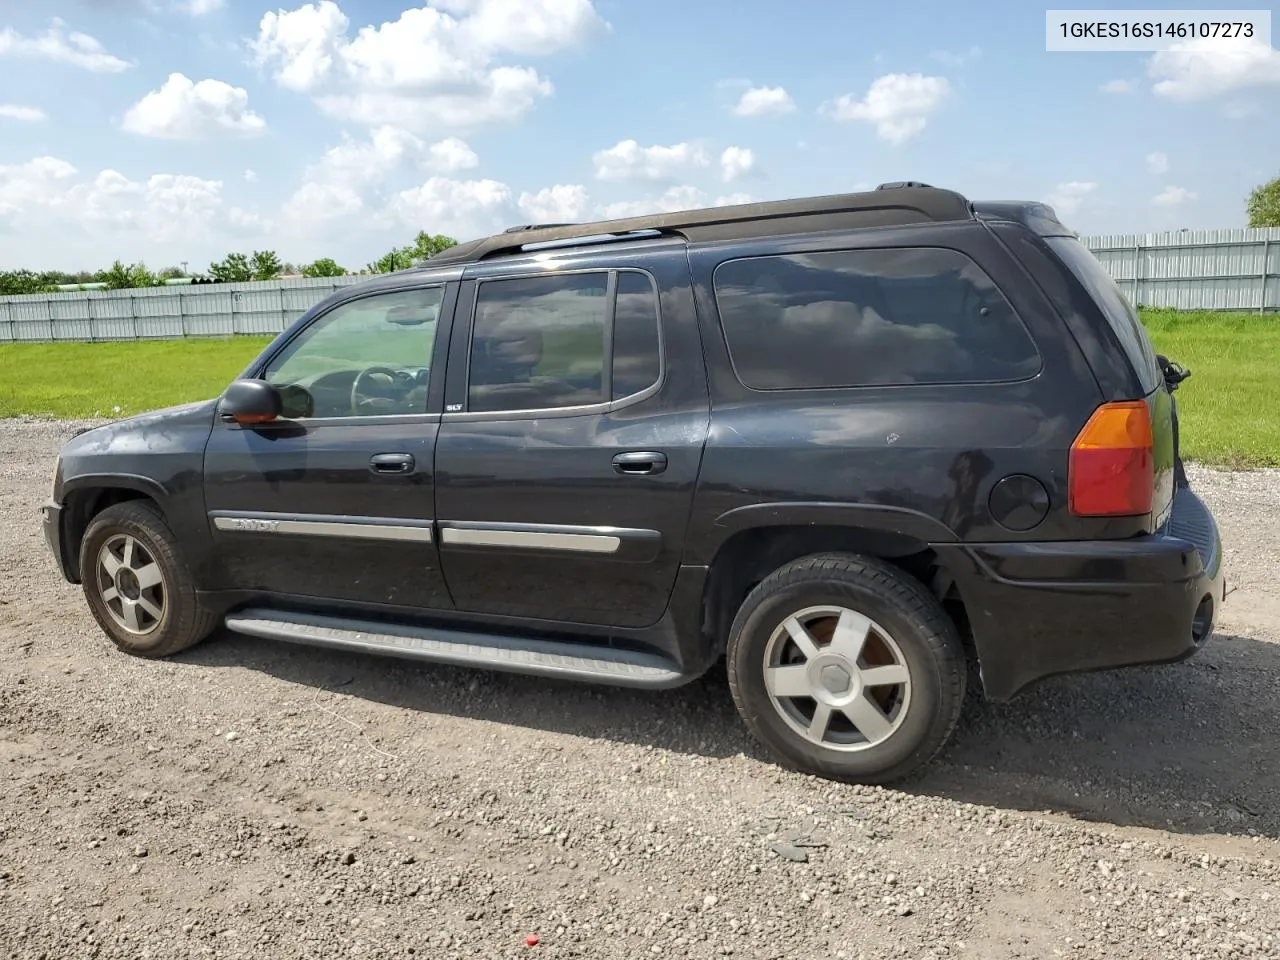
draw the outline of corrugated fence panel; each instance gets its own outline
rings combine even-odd
[[[300,278],[240,284],[157,287],[128,291],[90,291],[0,298],[0,341],[119,340],[191,336],[274,335],[340,288],[367,281],[365,276],[330,278]],[[1280,311],[1280,228],[1182,231],[1167,233],[1081,237],[1129,298],[1138,305],[1189,310]]]
[[[1136,304],[1190,310],[1220,310],[1266,312],[1280,310],[1280,299],[1276,291],[1280,274],[1280,228],[1183,231],[1158,234],[1094,236],[1082,239],[1116,280],[1127,297]]]

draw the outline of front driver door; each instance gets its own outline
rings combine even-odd
[[[317,317],[275,353],[256,374],[282,391],[284,417],[252,428],[219,421],[206,448],[204,480],[209,520],[226,587],[347,604],[446,609],[452,606],[441,577],[434,535],[434,453],[440,414],[428,411],[432,387],[444,369],[436,363],[438,318],[452,312],[454,285],[434,284],[375,293],[343,301]]]

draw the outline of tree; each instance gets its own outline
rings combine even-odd
[[[250,258],[249,264],[253,280],[273,280],[281,274],[283,266],[275,251],[255,251]]]
[[[417,234],[412,248],[414,259],[419,260],[425,260],[457,244],[457,240],[442,234],[430,235],[425,231],[421,231]]]
[[[186,275],[180,267],[176,266],[171,266],[163,269],[158,272],[157,276],[158,280],[177,279],[184,278]]]
[[[321,258],[303,267],[301,272],[304,276],[317,278],[342,276],[346,274],[346,270],[338,264],[331,258]]]
[[[221,261],[211,263],[209,273],[212,279],[218,282],[248,282],[254,277],[247,257],[241,253],[230,253]]]
[[[12,296],[52,292],[53,284],[47,282],[45,278],[29,270],[16,270],[12,271],[0,271],[0,295]]]
[[[367,268],[371,273],[388,273],[413,267],[415,263],[414,247],[407,246],[393,249],[373,263],[369,264]]]
[[[1280,176],[1259,186],[1252,191],[1247,202],[1248,227],[1280,227]]]
[[[128,266],[118,259],[108,268],[98,272],[94,278],[95,282],[106,283],[107,289],[118,290],[157,286],[157,278],[146,268],[144,263],[140,262]]]
[[[69,273],[62,271],[53,270],[40,273],[39,277],[41,282],[50,286],[80,284],[93,282],[94,273],[87,271],[81,271],[74,273]]]

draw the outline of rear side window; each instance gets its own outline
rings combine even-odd
[[[471,348],[467,409],[471,412],[546,410],[589,405],[631,397],[654,385],[661,377],[659,323],[656,288],[647,273],[602,271],[589,273],[541,276],[481,282],[477,295]],[[612,296],[611,278],[616,276],[616,296]]]
[[[1042,365],[1035,344],[1008,302],[985,272],[965,254],[943,248],[904,248],[774,256],[728,261],[717,268],[714,279],[715,295],[733,366],[743,385],[760,390],[833,388],[878,385],[931,384],[1019,380],[1036,375]]]
[[[1083,286],[1105,316],[1139,378],[1145,393],[1149,393],[1159,386],[1163,378],[1152,344],[1136,312],[1110,275],[1094,255],[1076,239],[1065,237],[1049,237],[1045,241]]]

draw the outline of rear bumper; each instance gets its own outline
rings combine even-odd
[[[1171,517],[1159,534],[1119,541],[1057,542],[969,545],[952,552],[952,567],[972,628],[987,697],[1004,701],[1033,682],[1052,675],[1178,661],[1194,654],[1211,635],[1225,591],[1218,530],[1210,511],[1188,487],[1177,490]]]

